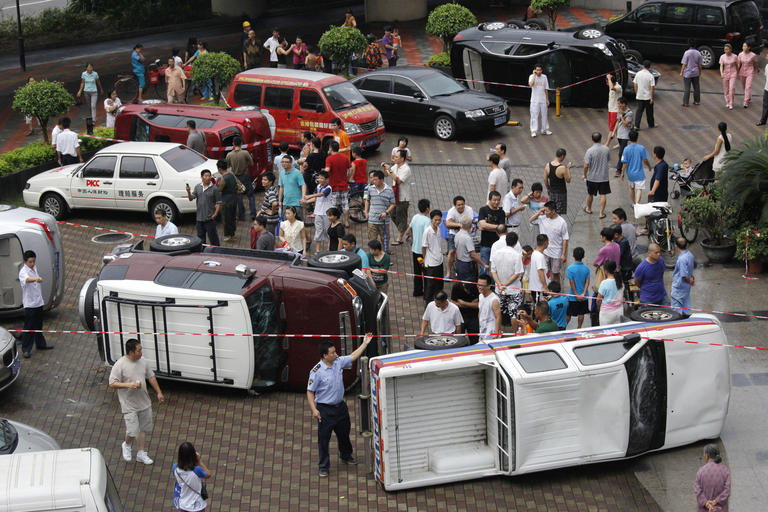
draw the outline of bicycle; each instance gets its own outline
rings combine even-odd
[[[160,59],[157,59],[148,65],[149,75],[149,80],[145,85],[143,99],[155,99],[165,101],[166,97],[165,95],[164,76],[165,66],[160,66]],[[124,103],[133,103],[137,101],[139,88],[137,76],[133,73],[128,74],[118,74],[115,81],[113,88],[117,91],[118,95]]]
[[[649,242],[658,245],[665,256],[665,266],[668,268],[674,268],[676,257],[676,250],[674,226],[670,218],[672,210],[670,204],[665,202],[635,205],[635,213],[636,217],[644,216],[647,217],[648,231]]]
[[[367,217],[365,216],[364,201],[364,191],[365,187],[355,187],[355,184],[350,184],[350,190],[348,198],[348,202],[349,216],[352,221],[358,223],[363,223],[368,221]]]

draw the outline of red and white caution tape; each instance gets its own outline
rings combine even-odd
[[[550,91],[561,91],[596,79],[604,77],[626,68],[618,68],[618,69],[598,75],[570,84],[559,87],[546,89]],[[478,80],[456,78],[454,79],[463,82],[480,83],[490,85],[494,85],[529,89],[532,88],[528,85],[497,82]]]

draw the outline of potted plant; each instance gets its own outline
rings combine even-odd
[[[434,55],[428,60],[427,65],[432,68],[440,70],[448,74],[448,75],[452,75],[451,69],[450,56],[447,52],[442,52]]]
[[[696,196],[689,196],[683,204],[680,215],[684,225],[698,228],[705,235],[701,245],[705,255],[711,263],[724,263],[733,259],[736,249],[736,243],[727,236],[738,216],[738,210],[729,203],[725,203],[722,198],[722,188],[715,183],[708,186],[705,192]]]
[[[768,262],[768,226],[757,228],[750,225],[745,225],[736,233],[736,256],[738,260],[747,260],[747,266],[749,274],[757,274],[763,272],[765,262]]]

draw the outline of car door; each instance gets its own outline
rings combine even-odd
[[[393,79],[393,92],[390,102],[390,110],[403,120],[402,124],[415,127],[431,129],[433,121],[433,113],[436,109],[424,92],[410,78],[395,76]]]
[[[18,272],[24,263],[23,252],[23,247],[18,237],[12,233],[0,234],[0,267],[4,269],[0,274],[0,310],[5,309],[16,309],[22,307],[22,292],[20,282],[18,278]]]
[[[316,133],[322,128],[328,129],[324,118],[327,118],[326,112],[328,108],[319,93],[312,89],[301,89],[299,92],[299,107],[297,115],[299,124],[300,131],[310,131]]]
[[[115,208],[116,204],[115,197],[114,175],[118,157],[114,155],[96,155],[80,170],[74,174],[71,180],[71,194],[73,206],[80,208]]]
[[[680,58],[688,47],[687,43],[688,39],[693,39],[700,37],[699,32],[700,27],[697,28],[694,22],[695,4],[675,3],[667,3],[664,8],[657,40],[660,46],[660,55]]]
[[[298,119],[296,117],[294,109],[294,89],[286,87],[269,86],[265,88],[264,94],[263,105],[275,119],[276,127],[275,134],[276,142],[288,142],[292,144],[296,143],[300,139]]]
[[[391,110],[391,106],[390,102],[391,98],[392,76],[384,74],[375,74],[368,76],[355,84],[370,103],[374,105],[379,111],[386,124],[396,124],[399,120],[395,119]]]
[[[660,47],[658,39],[661,28],[661,19],[663,7],[661,3],[654,2],[644,4],[633,12],[623,18],[616,24],[615,29],[610,30],[610,35],[615,38],[624,40],[630,48],[638,51],[644,55],[651,55],[658,54]]]
[[[163,184],[154,161],[151,156],[129,155],[123,155],[120,160],[118,176],[116,183],[116,202],[119,209],[145,210],[146,200],[154,193],[160,190]]]

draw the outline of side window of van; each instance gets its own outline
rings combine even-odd
[[[299,94],[299,105],[300,109],[309,111],[318,112],[318,107],[322,107],[321,113],[325,111],[323,102],[320,96],[316,91],[312,90],[301,90]]]
[[[289,110],[293,110],[293,104],[294,90],[290,88],[276,87],[268,87],[265,89],[263,105],[265,109],[269,109],[271,108]]]
[[[645,5],[637,9],[636,14],[636,18],[639,22],[656,23],[660,22],[660,4],[648,4],[650,5]]]
[[[238,83],[235,88],[233,98],[234,102],[239,105],[257,106],[257,107],[261,105],[261,100],[262,86],[244,83]]]
[[[723,18],[722,11],[719,7],[709,6],[699,6],[697,9],[696,24],[707,25],[713,25],[717,26],[723,24]]]
[[[141,117],[135,117],[132,122],[130,138],[131,141],[148,142],[149,140],[149,124],[144,121]]]
[[[694,5],[690,4],[671,4],[667,4],[663,21],[664,23],[683,24],[689,24],[693,22]]]
[[[137,156],[122,156],[119,175],[120,179],[154,179],[159,177],[156,167],[152,158]]]
[[[83,172],[83,178],[113,178],[117,157],[115,156],[99,156],[94,158],[88,163]]]
[[[542,351],[531,353],[518,355],[516,358],[518,362],[523,368],[526,373],[537,373],[547,371],[558,370],[567,368],[567,364],[562,359],[555,351]]]

